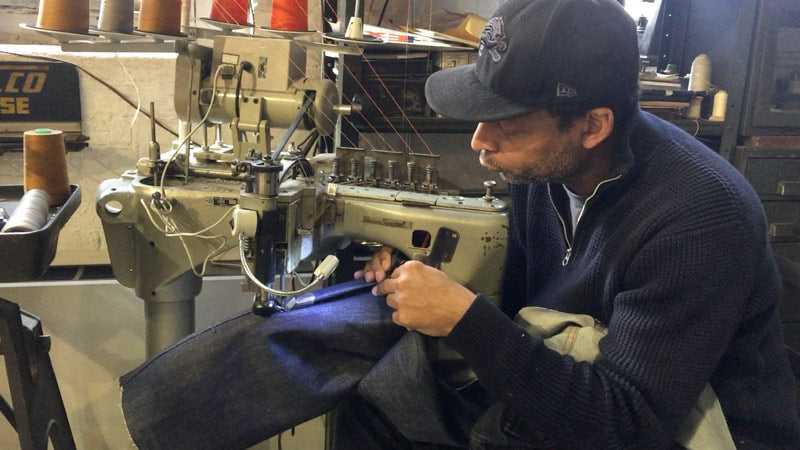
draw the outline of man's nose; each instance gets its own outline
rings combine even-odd
[[[489,131],[489,127],[486,123],[480,122],[477,126],[473,134],[471,141],[471,146],[473,150],[478,151],[485,149],[491,149],[491,134]]]

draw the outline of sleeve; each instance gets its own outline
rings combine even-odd
[[[446,343],[461,353],[494,400],[503,402],[535,429],[562,445],[595,448],[615,448],[619,447],[656,448],[667,447],[717,365],[736,330],[755,279],[755,272],[764,251],[753,226],[745,225],[741,218],[726,216],[710,223],[691,218],[677,219],[642,244],[621,275],[620,288],[611,300],[613,308],[608,325],[608,336],[599,342],[601,355],[594,363],[577,362],[545,347],[541,339],[527,333],[481,295],[445,339]]]

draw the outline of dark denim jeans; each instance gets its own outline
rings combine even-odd
[[[483,416],[476,427],[481,440],[475,442],[473,425],[486,407],[486,395],[477,383],[458,389],[438,379],[426,353],[432,339],[394,325],[384,299],[365,293],[265,318],[246,312],[233,317],[177,343],[121,378],[122,407],[131,436],[139,447],[159,449],[245,448],[340,406],[336,413],[333,444],[338,449],[393,448],[429,448],[433,445],[463,447],[469,446],[473,430],[473,448],[485,448],[483,438],[504,427],[505,411]],[[498,443],[508,443],[508,437],[500,430]]]

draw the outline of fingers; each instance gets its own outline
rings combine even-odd
[[[401,326],[405,328],[409,331],[413,331],[413,329],[412,328],[401,323],[400,314],[397,310],[392,313],[392,321],[397,325]]]
[[[388,246],[382,246],[381,250],[377,253],[380,263],[380,265],[384,272],[388,272],[391,267],[391,260],[394,249]]]
[[[374,281],[381,282],[385,280],[390,269],[391,269],[393,248],[388,246],[383,246],[380,250],[373,255],[372,265],[374,268],[373,272],[374,276]]]
[[[357,279],[363,278],[367,282],[377,281],[379,283],[386,279],[387,273],[391,269],[393,248],[388,246],[382,246],[381,249],[375,252],[370,260],[365,265],[364,269],[355,272],[353,276]]]
[[[376,296],[389,295],[393,293],[396,289],[395,285],[396,281],[390,278],[386,279],[373,287],[372,290],[372,294]]]
[[[401,277],[406,273],[407,268],[412,267],[416,264],[422,264],[415,261],[408,261],[403,263],[402,263],[394,269],[388,277],[387,277],[385,272],[380,280],[376,278],[378,284],[372,288],[372,294],[376,296],[385,295],[389,295],[397,291],[400,283],[402,283]],[[369,275],[365,274],[365,278],[369,281],[366,277]]]

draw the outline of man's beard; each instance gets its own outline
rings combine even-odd
[[[533,163],[527,164],[520,167],[513,168],[500,163],[493,158],[490,152],[483,152],[482,157],[501,177],[505,181],[513,184],[536,183],[563,183],[577,172],[580,161],[576,157],[575,152],[570,150],[566,145],[562,145],[557,150],[549,159],[535,164]]]

